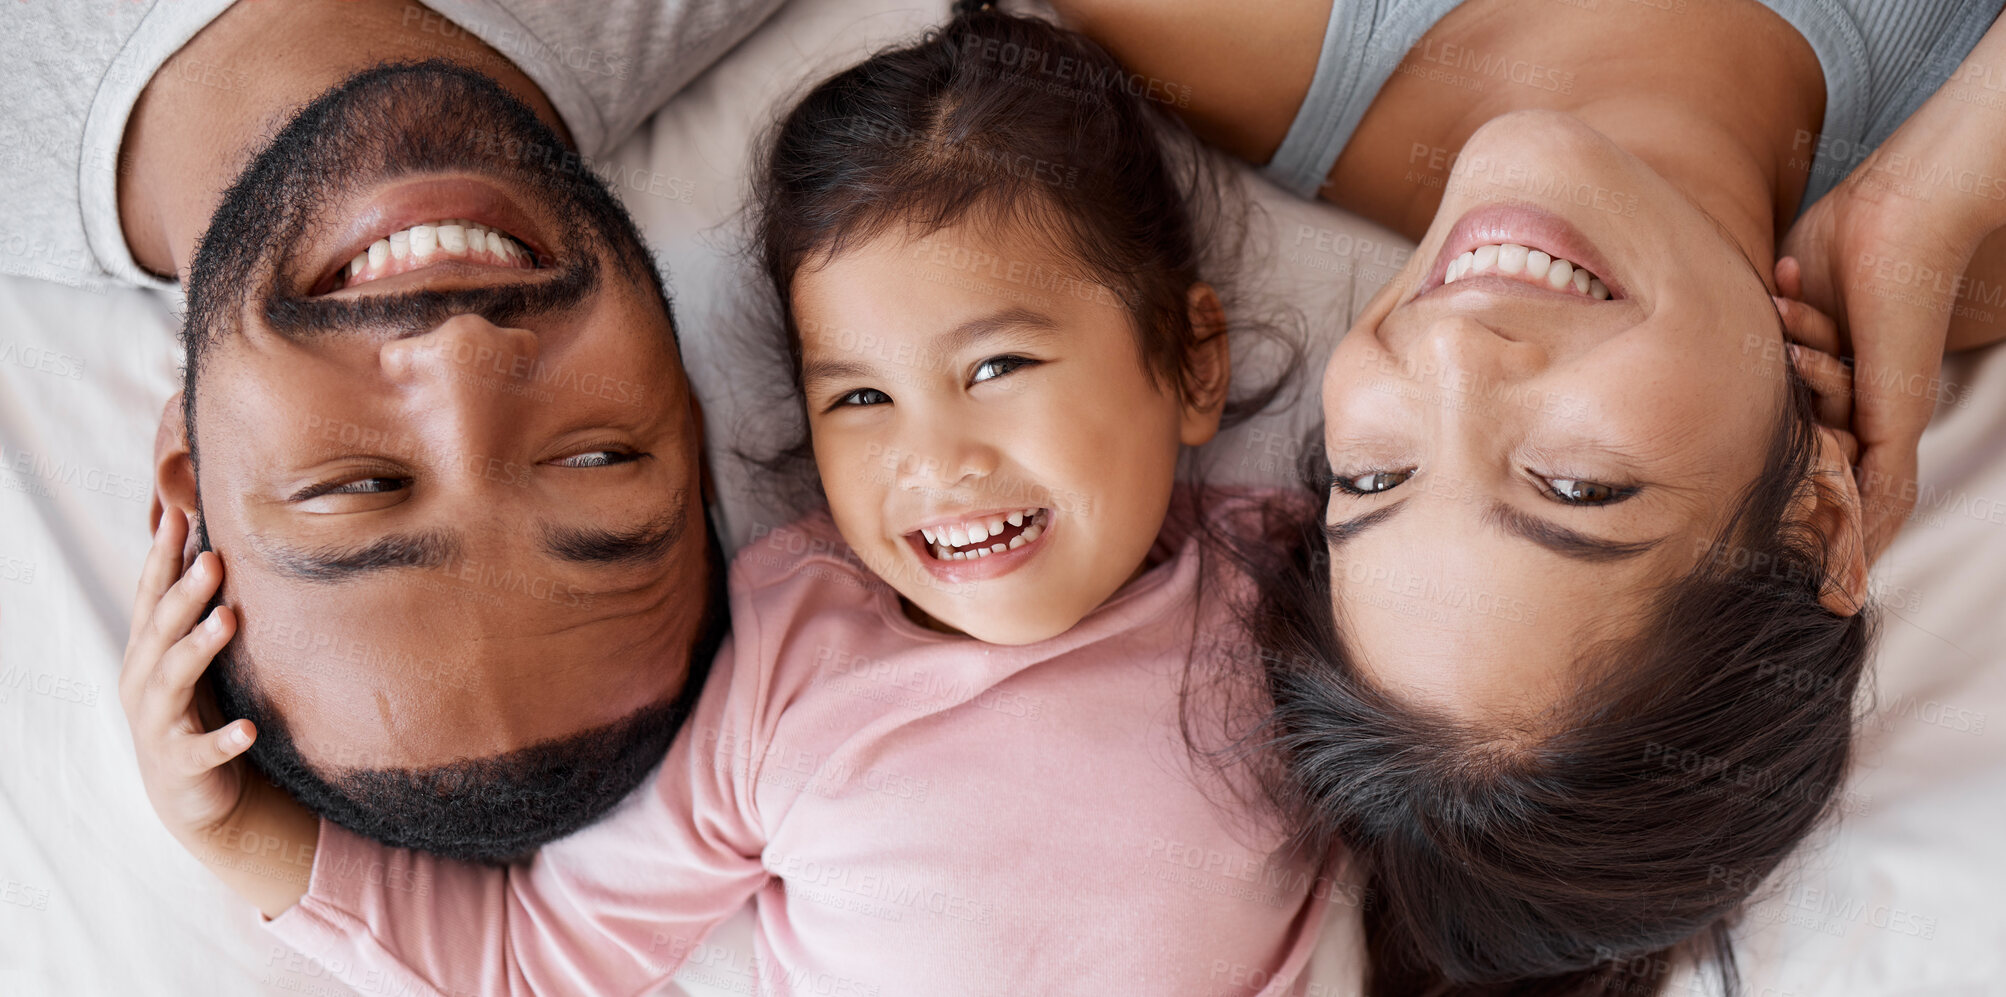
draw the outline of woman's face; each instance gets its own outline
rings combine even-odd
[[[1333,607],[1347,642],[1370,678],[1401,697],[1467,718],[1535,715],[1568,693],[1573,664],[1591,640],[1634,634],[1654,589],[1690,571],[1762,466],[1786,396],[1779,321],[1768,291],[1738,247],[1678,189],[1603,135],[1568,114],[1524,112],[1498,118],[1475,132],[1460,155],[1438,213],[1409,266],[1375,300],[1334,351],[1322,385],[1328,459],[1335,475],[1326,523],[1331,538]]]

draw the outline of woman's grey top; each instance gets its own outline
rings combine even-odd
[[[1947,80],[2000,13],[2001,0],[1758,0],[1794,26],[1810,44],[1823,67],[1827,106],[1820,135],[1799,135],[1798,148],[1811,162],[1811,175],[1799,211],[1831,189]],[[1423,34],[1462,0],[1334,0],[1320,56],[1307,96],[1266,171],[1272,179],[1306,197],[1315,196],[1375,96]],[[1446,84],[1495,78],[1556,90],[1572,81],[1568,73],[1446,46],[1426,57]],[[1970,98],[2006,108],[2006,67],[1983,79],[1969,80]],[[1686,12],[1688,0],[1554,0],[1586,7],[1620,3],[1661,10],[1669,16]]]

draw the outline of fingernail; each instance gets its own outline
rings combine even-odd
[[[236,747],[244,747],[250,743],[250,737],[244,728],[240,725],[232,728],[229,735],[229,740],[232,745]]]
[[[212,611],[205,623],[207,630],[213,634],[221,633],[223,625],[220,615],[220,608]]]

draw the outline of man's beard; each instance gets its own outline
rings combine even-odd
[[[673,337],[669,300],[634,223],[615,197],[529,108],[487,77],[449,62],[382,65],[354,75],[298,111],[228,188],[195,254],[188,281],[184,418],[198,480],[200,463],[195,430],[196,386],[206,353],[240,330],[247,306],[273,331],[291,338],[423,331],[459,314],[479,314],[498,326],[563,309],[591,297],[602,274],[595,250],[609,246],[620,279],[650,281]],[[723,564],[712,531],[704,593],[706,616],[681,694],[610,725],[500,756],[427,769],[317,771],[298,752],[282,717],[259,692],[249,651],[229,644],[209,674],[225,720],[251,715],[261,732],[248,757],[273,782],[325,817],[375,840],[474,861],[506,861],[591,822],[626,795],[662,757],[700,690],[724,629]],[[558,272],[520,283],[455,291],[411,291],[343,301],[303,296],[298,249],[337,221],[324,213],[346,193],[409,177],[444,173],[480,175],[560,218]]]

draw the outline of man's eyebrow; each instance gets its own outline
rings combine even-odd
[[[1506,533],[1570,559],[1593,563],[1603,563],[1627,559],[1642,555],[1658,546],[1661,540],[1621,542],[1594,537],[1518,510],[1502,503],[1496,503],[1488,510],[1487,521]],[[1390,519],[1405,503],[1404,499],[1389,506],[1333,524],[1327,523],[1321,528],[1333,556],[1346,543]]]
[[[541,542],[551,555],[567,561],[589,564],[633,564],[654,561],[676,546],[686,533],[687,515],[682,505],[678,506],[641,525],[625,529],[543,525]]]
[[[1591,563],[1602,563],[1627,559],[1642,555],[1658,545],[1663,538],[1645,541],[1621,542],[1593,537],[1519,510],[1502,503],[1491,505],[1487,519],[1507,533],[1536,544],[1562,556]]]
[[[1022,306],[1014,306],[991,314],[966,321],[943,334],[939,347],[930,353],[951,354],[985,338],[1008,330],[1030,330],[1050,333],[1058,331],[1059,323],[1049,316]],[[862,379],[869,377],[877,371],[871,364],[860,360],[817,357],[803,361],[801,379],[804,388],[826,380]],[[921,358],[913,356],[906,363],[919,363]]]
[[[246,539],[256,553],[278,572],[301,580],[319,583],[334,583],[372,572],[397,568],[437,568],[448,564],[458,556],[461,544],[457,535],[443,531],[386,535],[360,545],[302,548],[272,543],[252,534]]]

